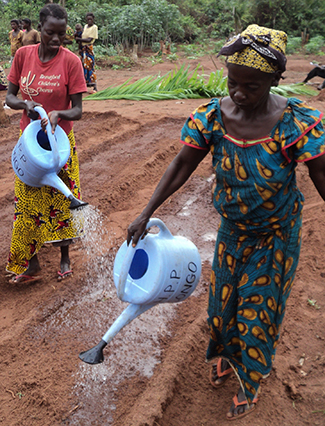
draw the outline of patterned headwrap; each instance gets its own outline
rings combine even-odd
[[[218,54],[218,56],[222,55],[227,56],[227,63],[231,63],[257,69],[266,73],[273,73],[276,71],[284,72],[286,68],[286,62],[285,51],[287,40],[287,36],[285,32],[258,26],[259,25],[250,25],[240,34],[225,44]]]

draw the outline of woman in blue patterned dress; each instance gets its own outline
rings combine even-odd
[[[322,114],[295,98],[288,99],[270,93],[271,87],[278,84],[286,65],[285,50],[287,37],[284,32],[251,25],[240,35],[226,44],[219,53],[227,57],[229,96],[202,105],[191,114],[183,128],[181,142],[185,145],[167,169],[148,204],[138,218],[128,227],[128,242],[136,245],[151,215],[165,200],[182,186],[210,150],[216,175],[216,186],[214,192],[214,205],[221,217],[212,269],[208,313],[208,322],[210,329],[210,341],[207,352],[207,360],[218,360],[211,368],[210,381],[214,387],[221,387],[233,372],[241,383],[226,418],[233,420],[245,416],[254,409],[258,400],[260,381],[270,374],[278,342],[287,299],[292,287],[300,251],[303,197],[296,184],[295,168],[299,162],[306,162],[310,176],[321,196],[325,199],[325,137],[321,120]]]

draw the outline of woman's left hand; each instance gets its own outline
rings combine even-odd
[[[56,126],[57,126],[59,117],[59,112],[57,111],[52,111],[48,113],[48,118],[49,118],[52,130],[52,134],[54,134]],[[41,120],[41,124],[42,130],[46,133],[47,133],[46,128],[48,124],[48,119],[44,118]]]

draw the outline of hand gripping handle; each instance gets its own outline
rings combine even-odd
[[[44,118],[48,119],[48,123],[46,127],[47,135],[49,141],[53,156],[54,164],[55,164],[59,165],[60,159],[57,144],[56,139],[54,134],[52,134],[52,129],[50,121],[46,112],[43,108],[39,106],[35,106],[34,108],[39,114],[42,120]]]
[[[123,299],[127,278],[131,264],[137,248],[132,246],[132,241],[128,246],[123,263],[121,267],[117,289],[117,294],[120,299]],[[147,222],[146,229],[156,225],[160,229],[159,236],[167,239],[174,238],[164,223],[160,219],[156,218],[152,218]]]

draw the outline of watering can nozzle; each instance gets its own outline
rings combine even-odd
[[[97,345],[90,349],[79,354],[79,358],[86,363],[91,364],[98,364],[103,362],[104,359],[103,352],[104,347],[108,344],[103,340],[101,340]]]
[[[80,200],[79,200],[71,194],[68,198],[70,200],[70,204],[69,209],[72,210],[79,209],[83,208],[89,204]]]

